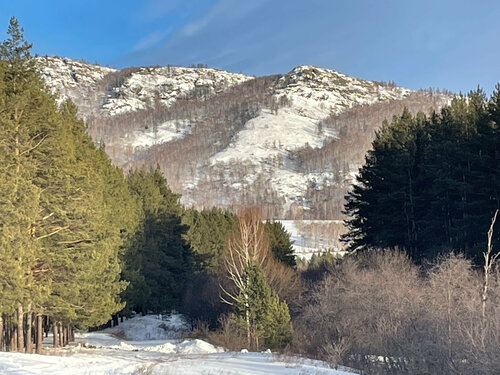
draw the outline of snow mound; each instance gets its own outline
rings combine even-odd
[[[167,343],[151,346],[146,347],[142,350],[150,352],[168,353],[168,354],[172,353],[176,353],[177,346],[176,345],[169,342],[165,342]]]
[[[179,344],[178,345],[178,352],[185,354],[201,354],[216,353],[223,352],[225,351],[221,348],[216,347],[211,344],[199,339],[193,340],[186,340]]]
[[[216,347],[209,343],[198,339],[192,340],[184,340],[183,342],[176,344],[168,342],[162,344],[151,346],[146,347],[141,350],[149,352],[155,352],[171,354],[175,353],[182,354],[204,354],[219,353],[224,352],[223,348]]]
[[[89,337],[83,339],[85,339],[85,346],[88,347],[93,347],[103,349],[112,349],[124,351],[138,351],[139,349],[135,346],[125,342],[121,341],[118,344],[114,345],[107,345],[102,342],[100,342],[98,337],[92,336],[87,336]]]

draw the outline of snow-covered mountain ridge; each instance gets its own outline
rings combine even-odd
[[[77,103],[84,99],[92,104],[95,108],[80,108],[80,113],[85,117],[95,113],[111,116],[148,108],[154,109],[158,105],[169,106],[178,99],[196,91],[201,98],[218,93],[234,85],[253,78],[242,74],[232,73],[218,69],[204,68],[190,68],[173,66],[155,67],[133,67],[120,70],[72,59],[49,56],[37,58],[42,77],[51,91],[70,98]]]
[[[119,70],[65,58],[41,57],[38,61],[42,76],[50,90],[73,100],[79,108],[79,114],[89,122],[89,132],[96,142],[103,142],[109,155],[115,164],[129,168],[143,165],[160,166],[173,190],[182,194],[182,202],[190,206],[200,207],[219,206],[229,208],[240,205],[257,204],[263,206],[268,218],[338,220],[342,219],[343,198],[364,158],[377,129],[384,119],[389,119],[406,107],[415,112],[438,108],[450,100],[451,95],[430,91],[416,91],[390,84],[356,78],[328,69],[305,65],[296,67],[286,74],[266,77],[253,77],[205,67],[132,67]],[[334,229],[336,237],[341,229]]]
[[[403,98],[410,94],[412,90],[400,87],[353,77],[328,69],[304,65],[296,67],[278,80],[276,95],[278,99],[285,98],[291,101],[296,112],[304,116],[319,120],[324,118],[333,113],[337,114],[356,105],[362,105],[371,104],[378,101],[395,100]]]
[[[231,73],[221,70],[205,68],[196,68],[168,67],[142,67],[129,75],[120,86],[114,88],[107,94],[103,109],[107,111],[109,115],[114,115],[160,105],[169,106],[178,99],[195,91],[201,97],[215,94],[221,92],[229,87],[243,82],[252,78],[242,74]]]
[[[51,56],[37,57],[37,65],[40,71],[42,78],[51,92],[57,95],[60,101],[69,98],[78,106],[79,112],[83,118],[87,118],[97,112],[101,92],[99,84],[105,76],[116,71],[115,69],[68,58],[63,58]]]

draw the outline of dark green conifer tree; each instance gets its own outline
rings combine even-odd
[[[22,331],[23,311],[31,301],[39,297],[40,291],[34,280],[32,269],[36,267],[40,244],[36,237],[35,225],[40,219],[39,204],[41,189],[33,183],[37,161],[33,154],[42,137],[38,124],[31,114],[36,111],[40,98],[42,97],[40,79],[30,58],[29,50],[31,46],[25,41],[16,19],[11,18],[8,30],[8,37],[0,46],[0,75],[1,79],[0,110],[0,274],[0,284],[3,318],[10,318],[20,332],[17,344],[21,351],[24,345]],[[14,311],[18,313],[14,319]]]
[[[482,261],[481,255],[485,248],[486,232],[495,209],[499,207],[498,157],[499,153],[497,107],[496,92],[488,102],[480,89],[466,96],[457,97],[439,113],[431,113],[427,119],[422,115],[412,116],[405,111],[401,117],[395,118],[391,124],[385,123],[373,143],[373,150],[369,151],[365,164],[360,170],[358,182],[347,196],[346,213],[351,216],[346,222],[349,231],[343,238],[349,241],[351,249],[374,247],[405,249],[414,260],[432,259],[443,253],[454,251],[463,251],[478,262]]]
[[[263,226],[268,236],[269,246],[272,253],[277,260],[283,263],[292,267],[296,267],[296,262],[294,250],[290,239],[290,235],[279,221],[269,221]]]
[[[251,336],[251,342],[258,351],[263,344],[272,349],[283,348],[291,342],[293,330],[287,304],[284,302],[280,302],[276,293],[272,291],[267,282],[259,264],[255,262],[251,262],[244,270],[246,275],[247,286],[244,290],[240,290],[240,295],[235,301],[234,310],[235,318],[243,332],[248,331]]]
[[[346,221],[349,232],[343,239],[349,240],[351,249],[367,247],[377,247],[386,248],[403,247],[412,255],[418,253],[418,221],[421,214],[418,207],[419,199],[416,189],[424,184],[421,166],[421,162],[427,137],[424,130],[425,116],[419,114],[415,119],[406,108],[401,116],[394,116],[392,123],[384,122],[373,143],[373,149],[367,153],[365,165],[361,168],[357,178],[358,182],[347,196],[346,211],[352,218]]]
[[[179,202],[179,196],[170,190],[162,173],[158,169],[148,172],[141,170],[132,171],[128,176],[128,182],[130,189],[135,196],[142,208],[139,228],[131,243],[128,253],[125,258],[125,268],[122,277],[131,283],[124,295],[128,308],[145,313],[149,311],[158,312],[168,311],[178,308],[183,295],[187,279],[192,272],[193,264],[193,258],[191,249],[183,237],[187,229],[181,222],[182,207]]]
[[[233,213],[216,208],[200,210],[191,209],[185,210],[182,216],[182,223],[186,225],[188,229],[184,236],[185,240],[189,243],[197,259],[202,270],[215,271],[219,265],[221,257],[229,235],[233,233],[236,228],[237,218]]]

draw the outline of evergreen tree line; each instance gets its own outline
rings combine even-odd
[[[373,143],[373,149],[368,152],[365,165],[360,169],[356,184],[346,197],[345,211],[351,218],[346,221],[348,232],[343,239],[349,241],[350,250],[365,248],[398,248],[406,251],[417,263],[427,259],[434,259],[440,254],[458,250],[479,262],[486,245],[486,232],[493,214],[500,206],[500,85],[496,89],[488,100],[480,89],[465,96],[457,97],[439,112],[432,112],[427,116],[420,112],[414,116],[406,109],[400,116],[394,116],[391,122],[384,122]],[[500,244],[500,235],[498,230],[492,240],[494,249]]]
[[[124,308],[119,296],[127,283],[120,280],[120,256],[127,236],[135,231],[134,204],[121,170],[112,166],[103,149],[95,147],[83,123],[77,119],[75,106],[70,102],[63,102],[58,109],[53,97],[46,92],[30,53],[31,45],[25,41],[16,19],[12,17],[8,31],[9,36],[0,46],[0,313],[0,349],[32,351],[34,341],[39,352],[44,328],[53,327],[55,347],[70,340],[73,327],[93,326],[106,322],[111,314]]]

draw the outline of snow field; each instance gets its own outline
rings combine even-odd
[[[349,369],[337,370],[331,369],[323,362],[301,358],[276,355],[269,352],[257,353],[244,350],[240,352],[227,352],[202,340],[177,340],[164,338],[178,336],[187,326],[180,315],[173,315],[165,320],[157,316],[136,317],[126,321],[122,325],[107,330],[79,335],[78,341],[85,341],[83,345],[61,349],[48,355],[43,355],[0,352],[0,374],[27,375],[49,374],[54,375],[133,375],[137,374],[164,375],[262,375],[266,374],[289,375],[352,375]],[[120,328],[124,336],[134,338],[130,340],[120,339],[110,333]],[[144,329],[146,334],[139,332]]]

